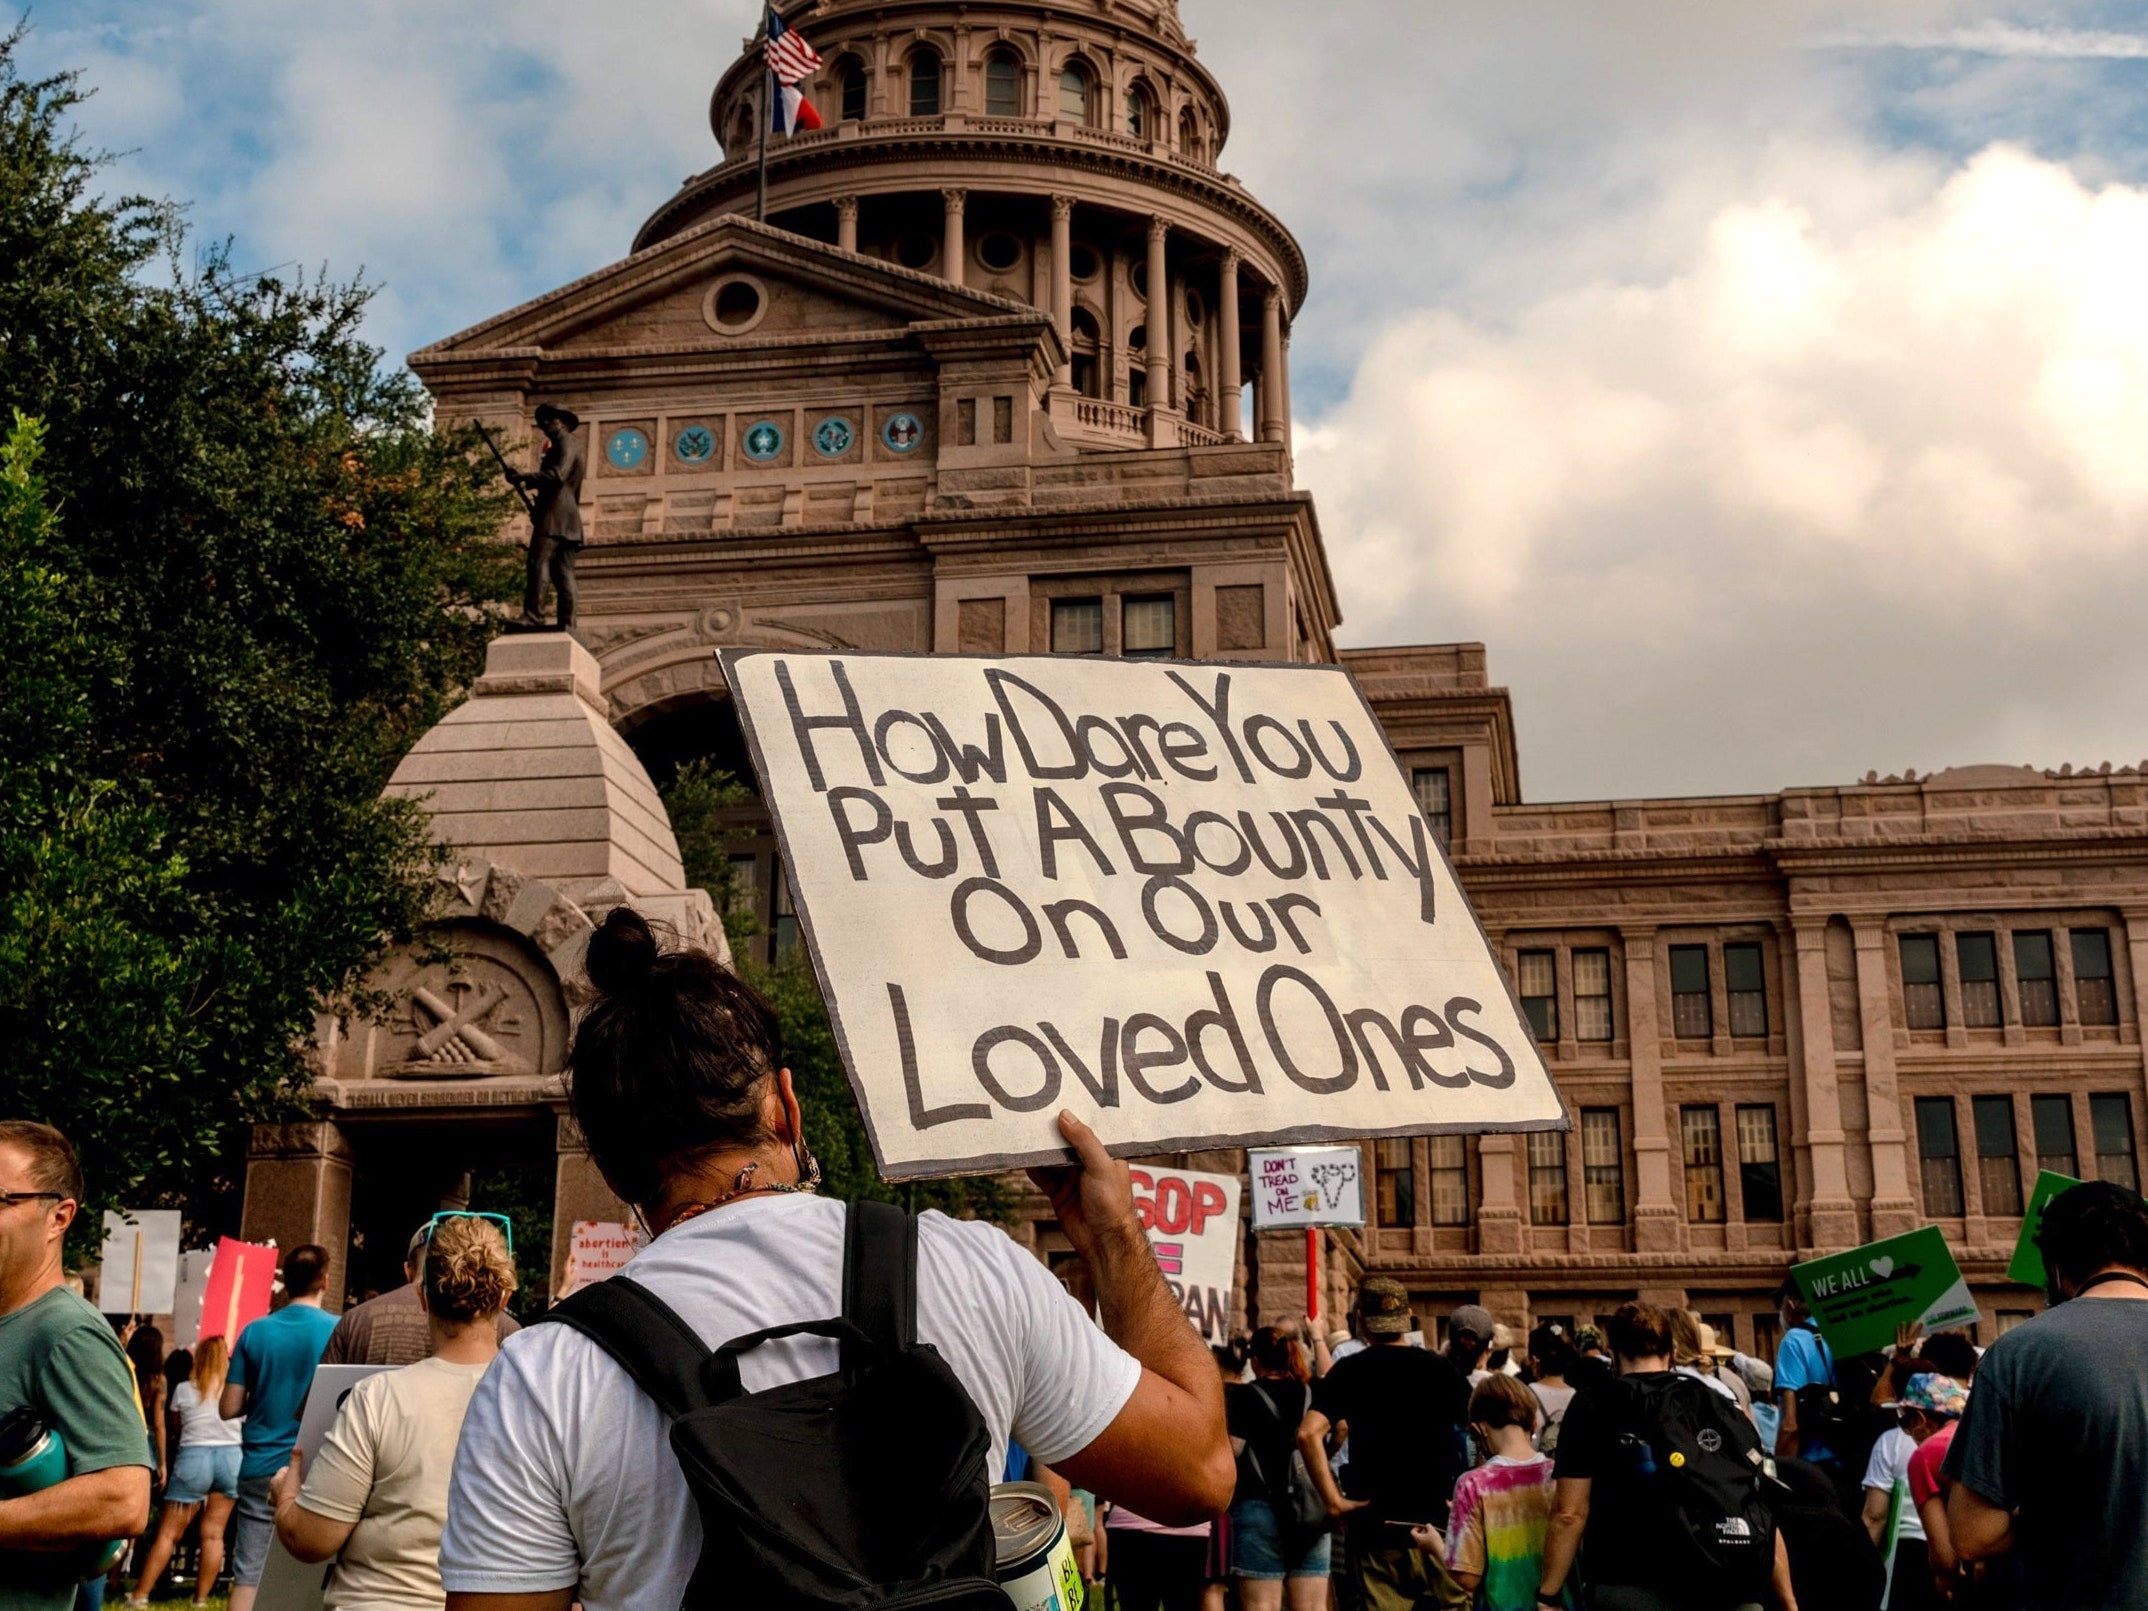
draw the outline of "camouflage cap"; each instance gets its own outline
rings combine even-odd
[[[1364,1332],[1372,1337],[1390,1337],[1404,1335],[1410,1328],[1411,1306],[1407,1290],[1400,1282],[1388,1277],[1372,1277],[1365,1281],[1359,1291],[1358,1303]]]

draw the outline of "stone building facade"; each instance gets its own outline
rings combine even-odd
[[[826,63],[804,87],[827,127],[769,145],[763,194],[759,44],[748,40],[710,103],[722,159],[657,208],[624,260],[412,356],[444,419],[480,419],[527,444],[539,400],[573,407],[589,449],[581,636],[595,657],[609,720],[654,770],[689,754],[744,764],[714,655],[721,646],[1084,653],[1342,662],[1359,677],[1533,1015],[1576,1122],[1571,1134],[1367,1144],[1377,1223],[1331,1237],[1324,1276],[1328,1312],[1371,1270],[1401,1276],[1428,1317],[1473,1298],[1507,1319],[1596,1316],[1636,1293],[1690,1302],[1748,1347],[1770,1343],[1768,1292],[1798,1255],[1935,1218],[1957,1243],[1993,1330],[2037,1303],[2000,1275],[2038,1161],[2089,1176],[2136,1172],[2144,1087],[2138,985],[2148,946],[2148,777],[1988,768],[1751,798],[1538,805],[1524,799],[1513,710],[1477,645],[1338,650],[1339,609],[1314,508],[1292,476],[1288,344],[1309,276],[1289,231],[1220,166],[1231,113],[1169,0],[800,0],[787,14]],[[1299,1314],[1306,1298],[1302,1241],[1248,1237],[1246,1320]],[[796,942],[782,872],[768,835],[742,851],[772,954]],[[1027,1233],[1055,1263],[1067,1255],[1037,1202]]]

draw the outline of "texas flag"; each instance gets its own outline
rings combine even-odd
[[[822,69],[823,61],[800,34],[788,26],[772,7],[767,11],[765,57],[778,93],[771,101],[772,118],[771,131],[788,136],[802,130],[815,130],[824,127],[821,117],[799,87],[801,81]]]

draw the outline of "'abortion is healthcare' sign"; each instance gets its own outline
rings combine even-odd
[[[1451,1131],[1564,1128],[1565,1112],[1483,936],[1355,682],[1338,667],[1173,664],[1084,657],[972,658],[731,650],[722,655],[778,834],[793,896],[884,1178],[916,1178],[1063,1161],[1055,1113],[1070,1106],[1120,1155]]]

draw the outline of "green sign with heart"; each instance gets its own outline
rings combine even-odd
[[[1927,1333],[1974,1323],[1979,1310],[1940,1229],[1931,1226],[1798,1265],[1791,1272],[1825,1340],[1839,1358],[1877,1351],[1894,1343],[1898,1327],[1916,1321]]]
[[[2038,1177],[2025,1212],[2019,1237],[2007,1271],[2008,1281],[2042,1289],[2047,1283],[2046,1269],[2035,1238],[2040,1229],[2045,1207],[2053,1197],[2081,1182],[2053,1171],[2041,1171]]]

